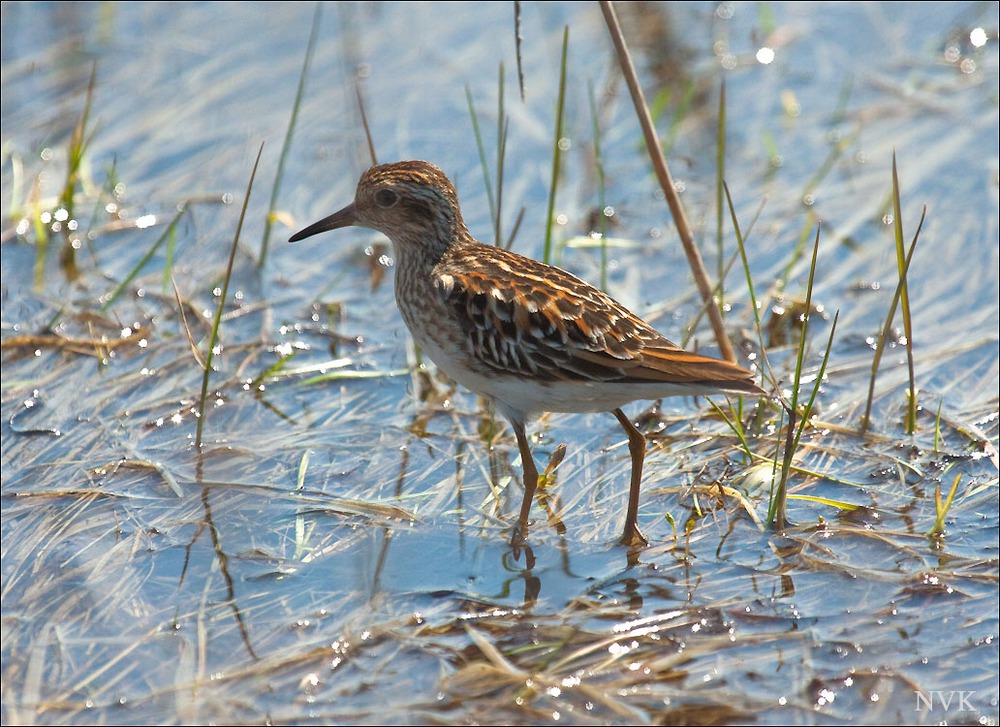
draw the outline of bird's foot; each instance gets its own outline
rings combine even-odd
[[[633,548],[641,548],[648,545],[648,541],[641,533],[636,525],[632,524],[631,526],[627,526],[620,541],[621,544]]]
[[[510,547],[511,551],[514,555],[514,562],[521,560],[521,551],[523,550],[527,555],[526,563],[528,568],[535,568],[535,555],[528,544],[528,526],[518,523],[514,528],[510,536]]]
[[[518,522],[513,527],[509,543],[514,555],[515,561],[519,560],[521,555],[522,549],[527,550],[530,556],[531,550],[527,543],[528,526],[527,523]]]
[[[512,529],[511,535],[509,543],[511,547],[517,549],[525,545],[528,531],[527,523],[518,522]]]

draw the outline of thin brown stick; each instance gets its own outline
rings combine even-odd
[[[371,162],[373,166],[378,164],[375,148],[365,108],[360,81],[356,81],[355,88],[358,105],[363,127],[365,132]]]
[[[517,67],[520,95],[522,102],[525,102],[525,86],[522,62],[521,48],[523,40],[521,26],[521,3],[515,0],[514,5],[515,19],[515,40]]]
[[[643,94],[612,3],[608,0],[601,0],[600,5],[614,43],[620,65],[634,103],[653,166],[666,198],[702,300],[706,303],[710,320],[722,358],[735,363],[735,356],[727,335],[718,306],[714,302],[713,289],[693,237],[681,202],[661,148],[650,113]]]

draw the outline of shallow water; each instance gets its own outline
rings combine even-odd
[[[816,424],[803,438],[792,493],[856,504],[853,511],[793,498],[784,535],[760,528],[768,493],[754,488],[734,436],[704,402],[666,401],[658,411],[632,406],[650,434],[640,522],[652,546],[636,555],[616,545],[626,497],[628,451],[611,416],[550,416],[533,425],[535,457],[543,468],[560,442],[569,445],[545,511],[536,505],[530,551],[517,560],[504,541],[520,500],[520,465],[510,432],[490,420],[475,397],[414,371],[407,334],[391,300],[391,253],[374,233],[353,229],[286,246],[287,234],[347,203],[368,157],[353,87],[359,78],[379,159],[424,158],[439,164],[456,182],[469,228],[489,241],[493,227],[465,93],[474,100],[491,169],[495,169],[498,64],[504,63],[507,145],[502,219],[505,236],[525,210],[514,250],[541,257],[563,26],[570,26],[564,164],[557,199],[557,261],[585,279],[600,281],[601,253],[584,241],[591,211],[601,206],[588,87],[594,86],[607,204],[615,209],[607,290],[680,341],[700,308],[595,4],[523,4],[524,102],[518,91],[512,4],[324,4],[312,66],[281,183],[266,265],[257,267],[268,204],[316,6],[305,4],[3,4],[2,19],[3,585],[3,723],[430,722],[989,723],[999,720],[997,423],[1000,394],[998,18],[995,4],[630,4],[618,8],[671,162],[710,271],[716,271],[716,137],[719,85],[726,80],[726,176],[760,296],[787,275],[786,296],[803,295],[809,258],[791,251],[821,228],[807,371],[816,374],[836,312],[840,312]],[[922,411],[917,434],[904,432],[906,355],[898,338],[880,368],[871,433],[859,434],[876,335],[898,280],[890,214],[892,151],[897,153],[907,243],[928,207],[908,279]],[[229,293],[203,455],[193,449],[200,371],[187,337],[202,351],[251,169],[264,144]],[[59,207],[69,142],[96,66],[88,141],[76,197],[75,267],[56,232],[38,268],[39,233],[21,220]],[[734,340],[753,327],[739,263],[725,280]],[[105,313],[98,309],[157,241],[182,203],[189,203],[170,248],[165,241]],[[936,484],[945,489],[962,475],[943,541],[928,540]],[[775,341],[768,354],[787,388],[796,352]],[[726,211],[722,265],[736,250]],[[704,321],[688,345],[713,350]],[[309,384],[318,369],[356,375]],[[289,350],[297,352],[281,371],[264,374]],[[762,46],[775,50],[773,63],[756,60]]]

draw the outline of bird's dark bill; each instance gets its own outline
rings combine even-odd
[[[353,225],[355,222],[355,212],[354,205],[351,204],[337,212],[314,223],[294,234],[289,238],[289,242],[295,242],[329,230],[337,229]]]

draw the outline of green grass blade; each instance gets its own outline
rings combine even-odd
[[[796,356],[796,363],[791,390],[791,401],[788,409],[789,419],[787,438],[779,480],[773,491],[768,512],[768,521],[781,531],[787,521],[787,484],[794,452],[797,448],[800,437],[809,418],[809,411],[820,386],[832,343],[835,324],[831,332],[820,374],[817,378],[810,400],[809,408],[801,414],[798,427],[794,426],[798,412],[798,400],[806,345],[808,338],[812,295],[814,283],[820,233],[817,227],[806,290],[805,313]]]
[[[806,213],[802,229],[785,266],[782,271],[780,276],[775,283],[776,290],[780,292],[785,290],[794,270],[801,259],[807,247],[808,240],[811,236],[817,225],[817,219],[812,207]]]
[[[936,453],[941,451],[941,418],[943,403],[943,398],[940,399],[935,418],[934,443],[933,451]]]
[[[41,209],[36,204],[34,211],[31,215],[36,242],[35,247],[35,253],[33,267],[33,283],[36,290],[41,290],[44,281],[45,265],[49,243],[49,228],[42,220]]]
[[[600,288],[607,291],[607,271],[608,267],[607,236],[608,221],[605,211],[607,206],[606,199],[606,182],[601,145],[601,132],[598,113],[592,80],[588,85],[588,94],[592,124],[595,167],[598,185],[598,232],[601,238]]]
[[[691,79],[684,81],[666,134],[661,143],[664,154],[669,154],[674,147],[683,125],[684,120],[690,111],[694,99],[696,88],[695,84]]]
[[[513,242],[517,235],[524,218],[525,210],[523,206],[519,211],[510,234],[504,247],[509,250],[513,246]]]
[[[470,117],[484,181],[491,218],[494,222],[495,233],[499,232],[496,228],[498,219],[488,162],[486,157],[484,144],[470,87],[466,83],[465,90],[467,103]],[[500,245],[499,237],[495,237],[495,245]]]
[[[496,187],[497,199],[494,223],[495,231],[495,244],[500,246],[503,238],[502,229],[502,219],[505,161],[506,146],[509,128],[509,121],[505,109],[505,76],[504,67],[501,62],[499,69],[498,88],[498,102],[497,117],[498,121],[497,134],[497,149],[496,153],[497,165]],[[507,248],[508,250],[514,241],[512,236]]]
[[[874,396],[874,390],[877,374],[886,345],[890,335],[895,312],[900,300],[902,286],[905,281],[917,243],[924,219],[923,214],[918,229],[911,242],[910,248],[907,252],[903,268],[891,301],[888,313],[877,341],[871,369],[868,394],[865,412],[861,419],[861,430],[866,432],[870,425]]]
[[[546,264],[551,262],[555,199],[561,167],[561,144],[563,128],[563,117],[565,101],[565,89],[567,73],[567,65],[569,26],[564,26],[559,85],[556,112],[556,117],[553,148],[553,161],[548,203],[543,259]]]
[[[735,410],[730,401],[730,409],[732,416],[728,416],[714,401],[708,399],[709,404],[736,435],[740,443],[740,446],[748,457],[752,458],[753,454],[748,441],[744,427],[742,426],[743,410],[743,397],[740,396]]]
[[[907,415],[905,429],[910,435],[916,431],[917,404],[917,393],[915,382],[913,347],[913,334],[908,291],[907,278],[908,265],[906,264],[905,245],[903,234],[899,179],[897,169],[895,150],[893,154],[892,173],[893,207],[894,215],[894,232],[900,295],[899,295],[906,345],[909,383]],[[923,215],[919,226],[922,227]]]
[[[287,157],[291,145],[298,116],[304,94],[306,81],[311,64],[318,35],[322,10],[322,2],[317,2],[310,35],[304,60],[288,125],[281,150],[264,227],[260,255],[258,261],[258,268],[265,265],[269,247],[269,242],[273,224],[276,218],[276,210]]]
[[[180,221],[187,212],[187,205],[182,205],[171,221],[163,232],[146,253],[112,292],[101,306],[101,312],[107,312],[129,285],[155,254],[162,244],[174,239],[175,231]],[[170,267],[169,262],[173,255],[168,255],[168,264],[164,269],[165,284],[169,284],[170,276]]]
[[[798,494],[790,494],[787,498],[803,501],[812,502],[829,506],[845,511],[853,511],[859,509],[859,505],[853,503],[822,497]]]
[[[943,537],[945,530],[945,520],[952,505],[961,477],[961,472],[955,476],[946,500],[942,503],[941,496],[940,482],[935,485],[935,520],[927,535],[933,538],[939,538]]]
[[[722,185],[725,194],[736,239],[737,245],[747,283],[748,294],[750,298],[751,307],[754,315],[755,329],[758,339],[758,346],[762,359],[762,373],[773,381],[776,380],[767,357],[761,318],[761,305],[756,294],[746,250],[745,238],[740,225],[730,191],[727,184],[723,179]]]
[[[87,136],[88,125],[96,80],[96,61],[93,65],[88,86],[84,109],[73,130],[68,151],[68,160],[67,173],[60,199],[60,205],[67,211],[69,220],[75,218],[74,210],[77,187],[80,180],[81,168],[89,140]]]
[[[723,198],[724,194],[726,135],[726,88],[725,79],[723,79],[720,90],[716,139],[717,143],[716,154],[716,240],[718,275],[720,282],[724,279],[724,216]],[[720,305],[724,303],[721,290],[718,294]]]
[[[846,150],[852,146],[860,133],[859,128],[846,137],[838,139],[834,144],[829,153],[820,166],[807,183],[804,190],[803,197],[810,197],[819,185],[834,167],[835,163],[841,158]]]
[[[93,65],[87,89],[86,99],[83,111],[73,128],[67,153],[67,172],[59,203],[60,207],[65,211],[67,221],[76,219],[75,203],[78,187],[82,187],[84,179],[83,170],[86,153],[93,135],[88,133],[88,126],[96,81],[96,61]],[[76,250],[67,235],[60,257],[60,265],[68,279],[73,280],[79,276],[76,264]]]
[[[262,141],[251,173],[232,244],[224,276],[219,300],[210,334],[203,370],[202,384],[198,408],[198,419],[195,444],[196,450],[201,451],[203,429],[207,414],[206,404],[210,379],[215,351],[219,337],[220,324],[227,296],[240,236],[245,219],[250,196],[264,146]]]

